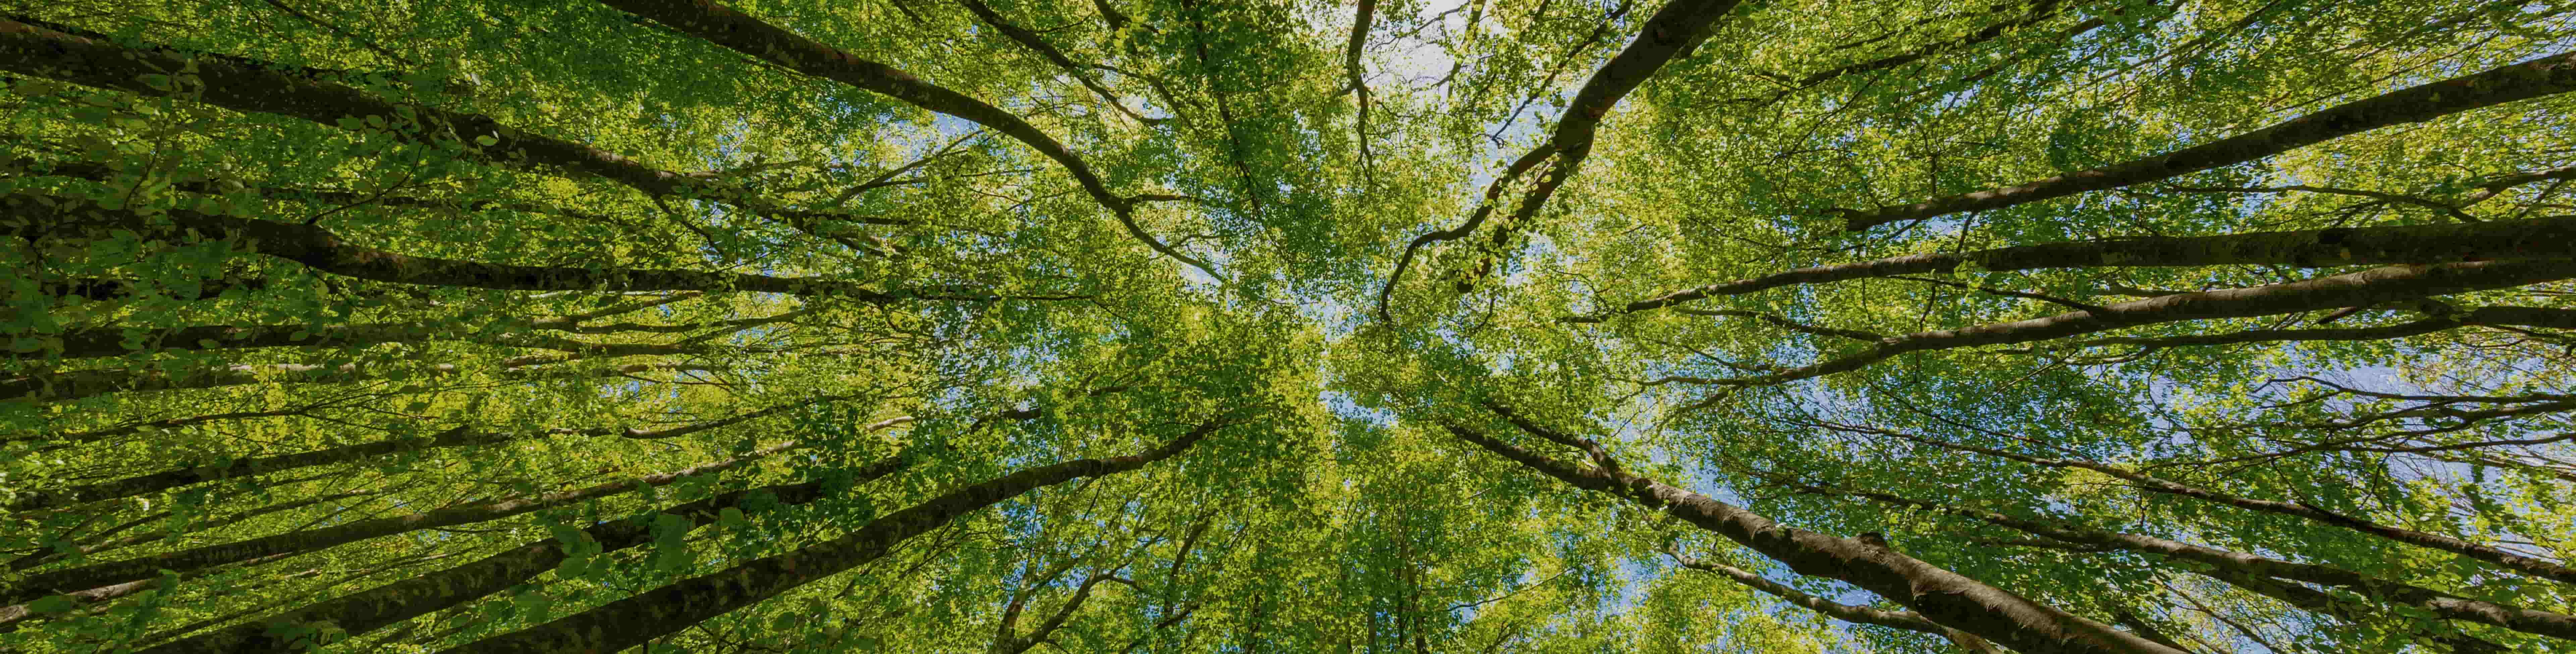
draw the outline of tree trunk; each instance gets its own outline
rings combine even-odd
[[[279,554],[314,551],[389,535],[496,520],[545,509],[571,505],[630,491],[642,484],[663,485],[679,478],[732,468],[796,446],[791,442],[738,458],[674,472],[521,499],[511,499],[470,506],[438,509],[408,516],[374,519],[182,550],[136,559],[96,564],[28,575],[0,597],[0,604],[15,604],[52,594],[150,578],[162,570],[184,572]]]
[[[68,401],[114,393],[211,388],[264,383],[341,383],[380,378],[380,374],[356,364],[329,366],[309,364],[248,364],[211,368],[177,376],[145,370],[91,369],[0,378],[0,399],[23,397],[46,403]],[[613,377],[659,371],[680,372],[720,370],[714,367],[684,364],[631,364],[596,370],[557,368],[502,371],[518,378],[584,376]],[[449,375],[462,371],[454,364],[435,364],[408,371],[424,375]]]
[[[2088,192],[2121,187],[2256,160],[2312,144],[2393,125],[2425,121],[2460,112],[2576,90],[2576,53],[2557,53],[2469,75],[2429,83],[2343,104],[2244,134],[2156,156],[2088,170],[2070,172],[2014,186],[1938,198],[1921,203],[1866,211],[1845,210],[1847,230],[1856,231],[1891,222],[1933,217],[1957,212],[1990,210]]]
[[[677,582],[548,623],[446,650],[459,653],[494,653],[617,652],[882,557],[902,542],[963,515],[1037,489],[1083,477],[1097,477],[1131,471],[1183,452],[1226,423],[1218,420],[1202,426],[1165,445],[1141,454],[1100,459],[1079,459],[1016,472],[959,489],[886,515],[847,535],[792,552],[742,563],[724,571]]]
[[[2102,623],[2087,619],[1871,543],[1783,526],[1762,515],[1686,490],[1615,469],[1587,468],[1563,463],[1493,438],[1471,428],[1450,424],[1447,429],[1458,437],[1579,488],[1617,496],[1646,507],[1664,511],[1788,565],[1795,573],[1843,580],[1905,606],[1935,623],[1981,637],[2029,654],[2188,654]]]
[[[813,230],[815,220],[906,224],[836,212],[801,211],[737,193],[706,174],[660,170],[596,147],[512,128],[486,116],[376,99],[350,86],[279,72],[280,67],[229,56],[194,56],[167,48],[137,49],[0,18],[0,70],[153,97],[175,95],[236,111],[282,115],[356,131],[361,117],[379,117],[388,135],[418,143],[445,143],[468,150],[468,155],[504,167],[563,172],[615,181],[656,198],[675,195],[704,197],[733,204],[755,215],[784,216],[801,229]],[[145,80],[183,69],[194,69],[198,84],[156,86]],[[482,138],[494,139],[490,145],[469,142]]]
[[[270,628],[272,624],[300,625],[326,622],[353,637],[418,616],[448,608],[517,586],[561,565],[567,556],[561,544],[551,540],[526,542],[465,565],[309,605],[302,608],[143,650],[143,654],[248,654],[300,651],[299,643]],[[802,505],[825,497],[825,483],[809,482],[736,491],[659,511],[691,519],[697,528],[717,523],[720,510],[742,504],[747,497],[764,492],[772,494],[782,506]],[[608,521],[580,530],[599,545],[601,555],[653,542],[652,529],[639,521],[622,519]],[[863,483],[902,470],[907,464],[900,459],[886,459],[864,468],[853,481]]]
[[[2179,294],[2109,305],[2098,311],[2078,311],[2048,317],[1918,333],[1887,339],[1863,352],[1771,374],[1721,380],[1689,379],[1685,381],[1743,386],[1774,384],[1855,370],[1900,354],[1965,347],[2023,343],[2144,325],[2195,320],[2262,316],[2359,306],[2463,292],[2515,287],[2576,277],[2576,259],[2543,260],[2388,266],[2342,275],[2254,287]]]
[[[1961,270],[2008,271],[2061,268],[2133,267],[2175,267],[2265,264],[2319,267],[2376,264],[2426,264],[2481,260],[2576,257],[2576,218],[2554,218],[2473,223],[2259,232],[2192,237],[2138,237],[2090,242],[2058,242],[1956,253],[1917,254],[1868,261],[1811,267],[1698,287],[1630,303],[1608,312],[1612,315],[1650,310],[1712,297],[1747,294],[1777,287]],[[1604,315],[1565,317],[1562,322],[1601,323]]]

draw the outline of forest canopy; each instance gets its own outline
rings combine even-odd
[[[1549,652],[2576,652],[2576,3],[2508,0],[1891,0],[1087,0],[467,0],[455,2],[0,0],[0,568],[0,652],[81,652]]]

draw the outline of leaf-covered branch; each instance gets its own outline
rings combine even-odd
[[[2151,157],[2093,169],[2070,172],[2017,185],[1938,198],[1920,203],[1867,210],[1842,209],[1845,230],[1858,231],[1893,222],[1924,219],[1959,212],[1989,210],[2149,182],[2269,157],[2301,147],[2394,125],[2420,122],[2462,112],[2576,90],[2576,54],[2557,53],[2498,68],[2411,87],[2343,104],[2239,135]]]
[[[1569,465],[1506,443],[1465,425],[1443,425],[1452,435],[1580,489],[1615,496],[1651,509],[1660,510],[1782,562],[1797,573],[1843,580],[1905,606],[1937,623],[2026,652],[2107,652],[2181,654],[2178,650],[1986,584],[1875,544],[1780,525],[1766,516],[1691,491],[1616,470]]]

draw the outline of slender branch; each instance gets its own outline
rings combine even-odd
[[[358,36],[335,24],[290,6],[279,0],[262,0],[269,6],[324,28],[334,34],[353,42],[393,61],[418,67],[418,62],[397,54],[372,41]]]
[[[1708,37],[1718,19],[1733,11],[1739,0],[1674,0],[1642,24],[1638,38],[1595,72],[1570,101],[1546,141],[1532,148],[1491,181],[1477,209],[1458,227],[1426,233],[1408,243],[1378,295],[1379,319],[1392,323],[1388,299],[1396,285],[1400,283],[1417,250],[1429,244],[1460,239],[1474,232],[1490,216],[1502,191],[1543,162],[1555,158],[1554,165],[1523,194],[1518,208],[1491,240],[1496,248],[1510,241],[1511,229],[1524,225],[1541,210],[1555,190],[1576,173],[1589,152],[1599,126],[1616,104],[1670,61],[1686,55]],[[1495,260],[1490,256],[1483,259],[1473,277],[1490,274]]]
[[[2425,319],[2390,325],[2358,328],[2272,330],[2250,330],[2226,333],[2162,337],[2113,337],[2001,351],[2016,354],[2031,354],[2123,345],[2153,349],[2266,342],[2361,341],[2401,338],[2440,332],[2464,326],[2522,326],[2576,329],[2576,310],[2540,307],[2491,306],[2457,312],[2444,312]]]
[[[1361,60],[1369,31],[1374,21],[1377,0],[1359,0],[1346,49],[1344,66],[1348,81],[1347,91],[1354,94],[1357,111],[1354,123],[1354,139],[1359,149],[1362,171],[1368,185],[1373,186],[1374,165],[1370,142],[1373,140],[1369,132],[1370,92],[1366,84]]]
[[[2478,222],[2479,219],[2464,212],[2459,207],[2409,195],[2374,191],[2305,185],[2292,185],[2265,187],[2206,187],[2163,185],[2170,190],[2194,193],[2273,193],[2293,191],[2362,197],[2417,206],[2431,209],[2463,222]]]
[[[1942,52],[1968,48],[1997,38],[2022,28],[2056,17],[2062,9],[2063,0],[2041,0],[2032,4],[2025,13],[2010,20],[1994,23],[1954,40],[1928,44],[1895,54],[1820,71],[1794,80],[1785,80],[1786,87],[1774,93],[1768,98],[1749,98],[1745,100],[1761,102],[1774,101],[1797,91],[1805,90],[1845,76],[1890,69],[1916,62]],[[2075,26],[2075,30],[2087,30],[2104,24],[2103,19],[2091,19]]]
[[[1135,221],[1133,203],[1109,189],[1103,179],[1081,158],[1051,136],[1016,115],[956,91],[923,80],[907,72],[844,51],[754,18],[740,11],[705,0],[600,0],[601,4],[642,17],[722,47],[805,74],[825,78],[884,95],[918,107],[968,120],[1013,138],[1063,166],[1098,204],[1108,209],[1132,237],[1161,254],[1197,268],[1219,280],[1225,279],[1212,265],[1182,253],[1148,234]]]
[[[639,485],[666,485],[678,479],[735,468],[803,445],[793,441],[732,459],[659,474],[604,483],[580,489],[427,511],[415,514],[349,522],[232,542],[211,544],[137,559],[99,563],[26,575],[18,585],[0,594],[0,604],[18,603],[64,590],[88,589],[151,578],[164,570],[185,572],[268,557],[318,551],[341,545],[419,530],[486,522],[556,507],[570,506],[621,493],[633,492]]]
[[[1077,63],[1059,49],[1034,32],[1009,22],[981,0],[957,0],[981,20],[1014,41],[1039,54],[1094,93],[1104,102],[1138,122],[1148,125],[1159,124],[1164,120],[1148,118],[1125,106],[1116,94],[1093,79],[1087,72],[1092,67]]]
[[[2549,169],[2503,175],[2478,185],[2480,190],[2461,199],[2456,206],[2463,208],[2489,200],[2514,187],[2541,181],[2561,181],[2576,179],[2576,166],[2565,166]]]

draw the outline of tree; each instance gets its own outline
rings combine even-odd
[[[2576,5],[2477,1],[2326,3],[2029,0],[1999,3],[1470,0],[1216,3],[1197,0],[780,2],[149,3],[0,1],[0,302],[0,651],[51,652],[1122,652],[2504,652],[2576,648],[2576,208],[2565,197],[2575,176]]]

